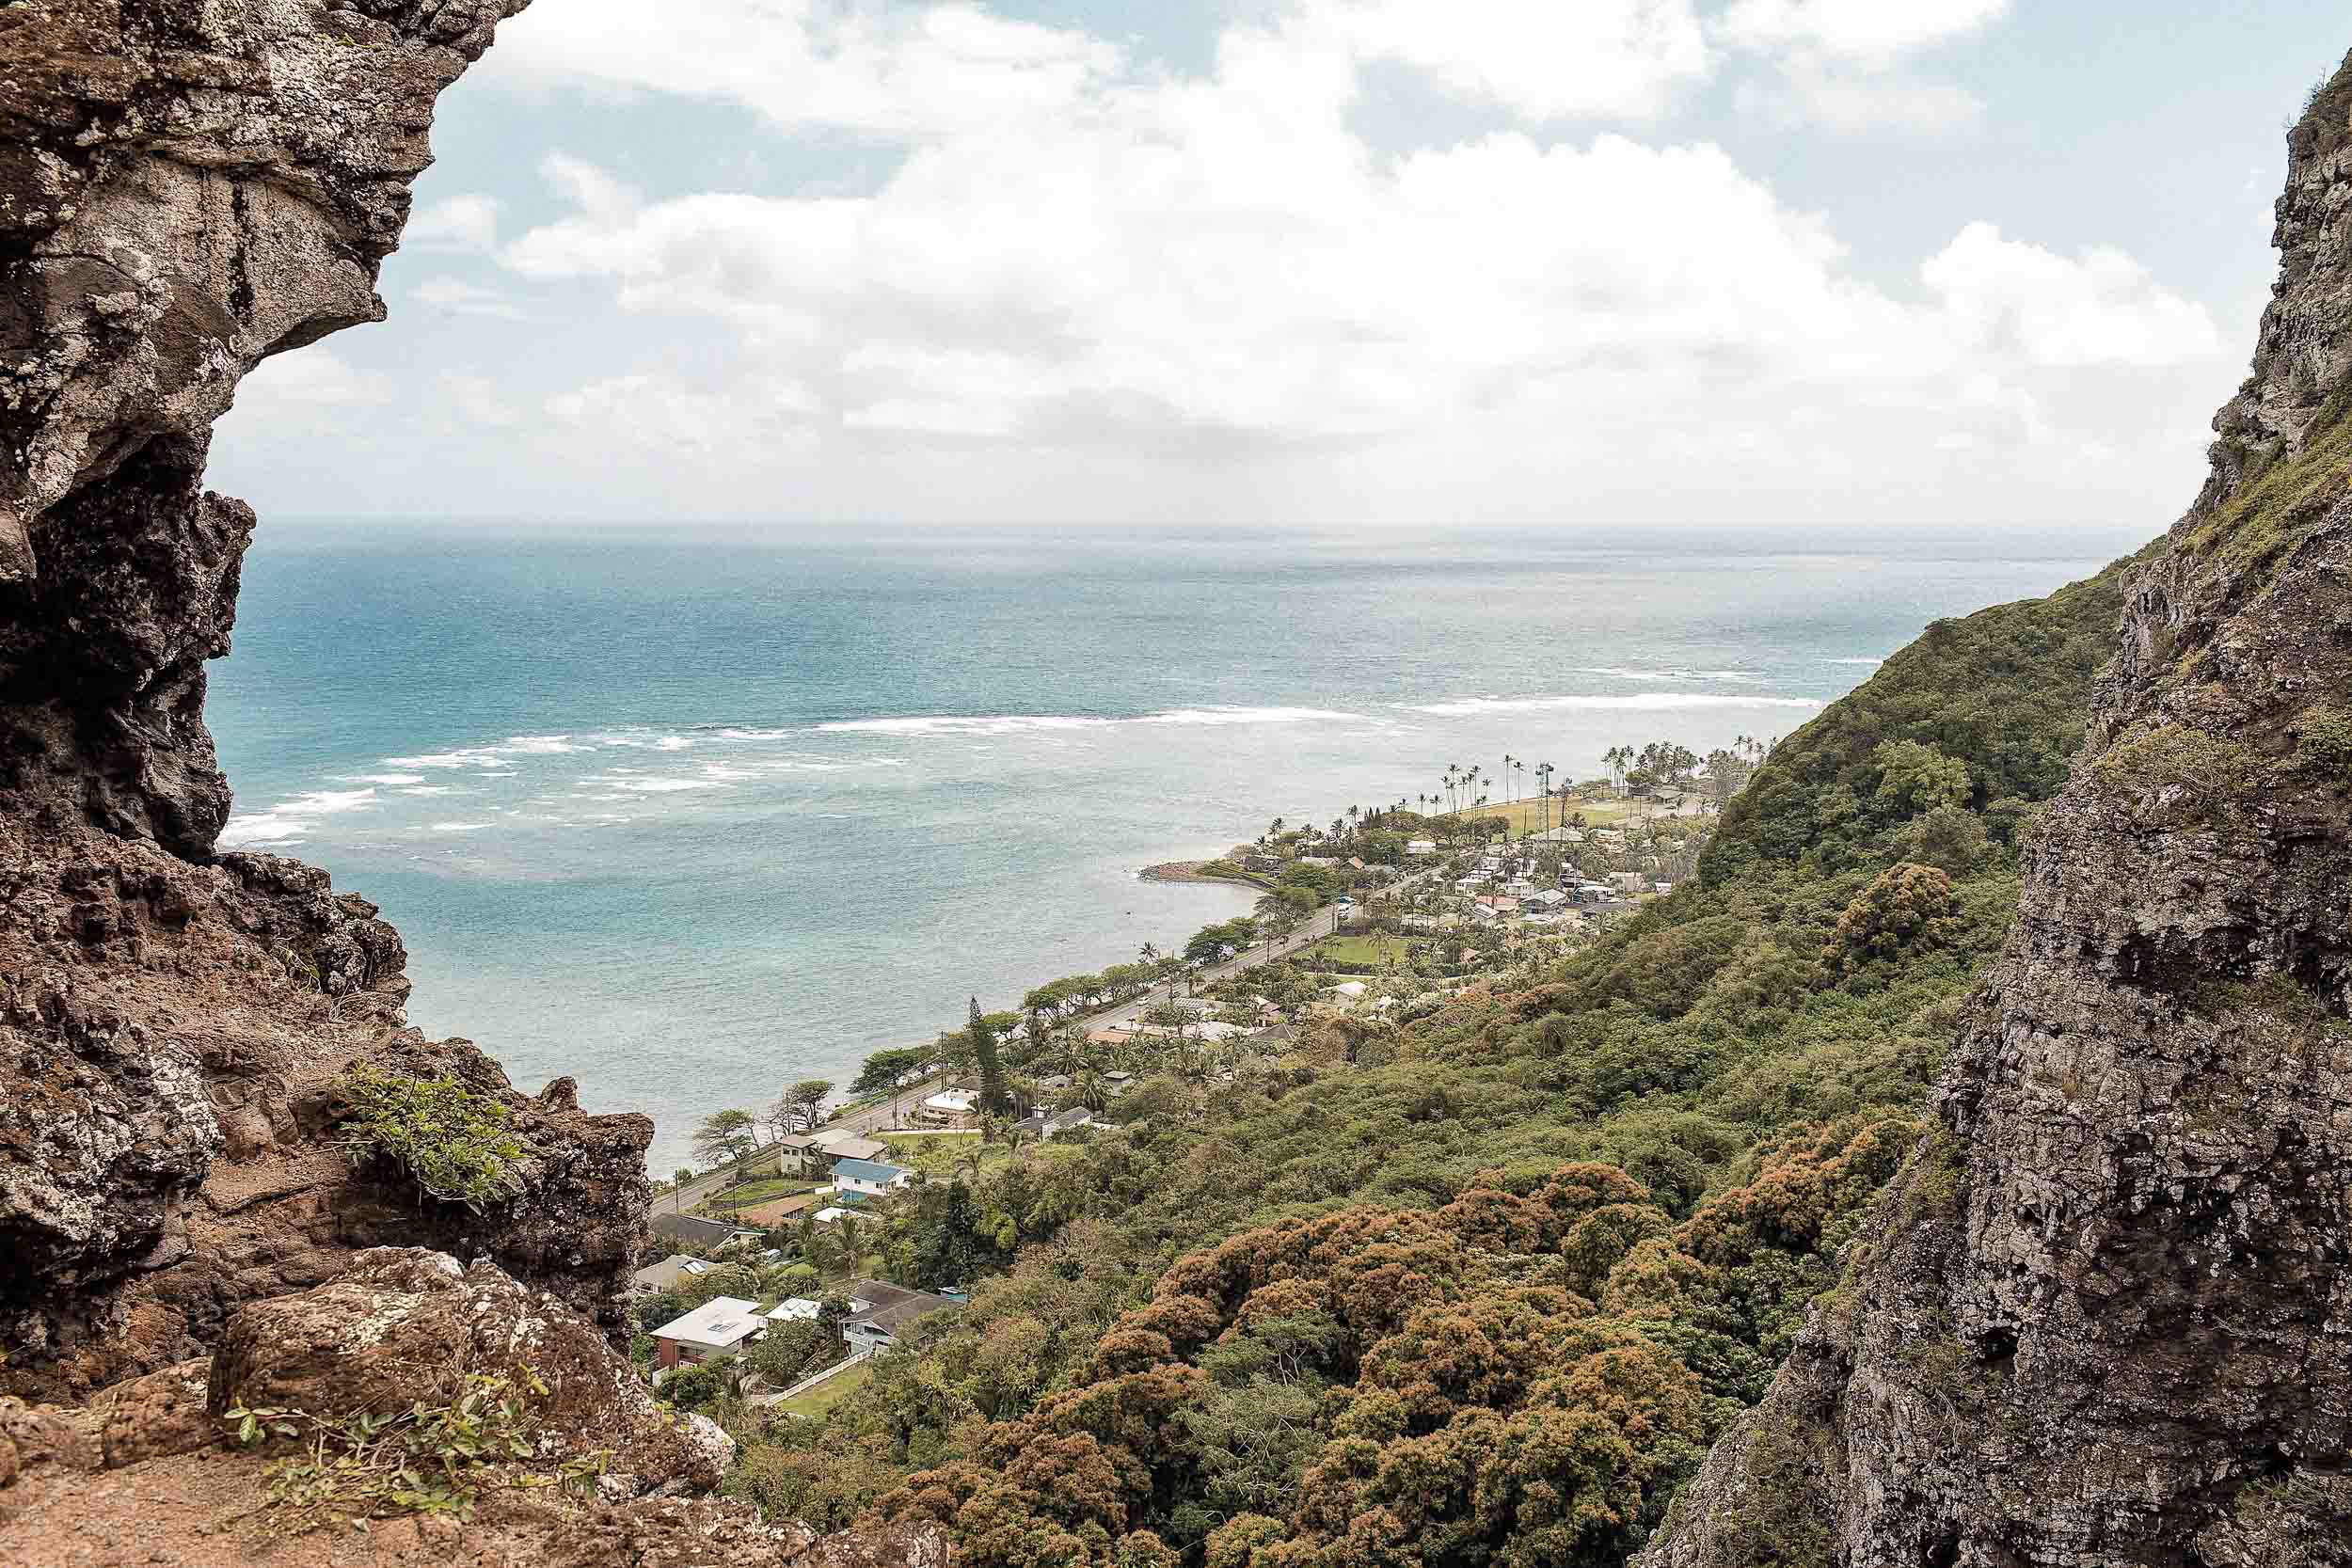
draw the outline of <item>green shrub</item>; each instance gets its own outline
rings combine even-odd
[[[2323,703],[2306,710],[2298,724],[2297,762],[2305,770],[2340,784],[2352,782],[2352,711]]]
[[[470,1520],[483,1496],[501,1491],[554,1488],[578,1496],[591,1496],[612,1453],[603,1450],[559,1461],[549,1468],[542,1458],[541,1408],[550,1390],[535,1370],[525,1366],[513,1375],[473,1372],[451,1403],[326,1418],[291,1407],[231,1407],[221,1418],[234,1443],[251,1449],[291,1445],[294,1450],[268,1464],[262,1528],[266,1535],[292,1536],[332,1526],[364,1531],[370,1520],[425,1514]]]
[[[424,1080],[388,1072],[363,1062],[347,1071],[339,1087],[353,1108],[339,1128],[345,1154],[356,1166],[379,1156],[398,1165],[431,1197],[474,1210],[514,1192],[520,1185],[515,1168],[526,1151],[508,1128],[509,1111],[496,1098],[471,1090],[452,1074]]]

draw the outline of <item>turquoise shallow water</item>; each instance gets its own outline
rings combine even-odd
[[[234,657],[216,668],[210,715],[239,799],[228,843],[297,853],[383,905],[410,944],[418,1024],[483,1042],[526,1088],[569,1072],[593,1109],[643,1108],[657,1119],[656,1170],[680,1164],[691,1122],[721,1105],[763,1103],[798,1077],[848,1077],[864,1053],[960,1022],[967,995],[999,1006],[1039,979],[1109,964],[1248,907],[1242,892],[1137,882],[1140,866],[1212,853],[1282,816],[1316,819],[1433,788],[1449,762],[1498,769],[1506,752],[1589,777],[1609,745],[1675,737],[1697,749],[1794,729],[1933,619],[2045,591],[2097,568],[2113,544],[2040,559],[1808,553],[1772,546],[1601,549],[1534,540],[1337,545],[1305,538],[906,537],[813,545],[478,537],[359,527],[265,530],[248,563]]]

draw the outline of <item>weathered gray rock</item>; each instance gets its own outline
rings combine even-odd
[[[1760,1561],[1836,1562],[1851,1568],[2247,1568],[2352,1563],[2352,62],[2293,133],[2289,188],[2278,211],[2282,270],[2249,382],[2217,419],[2213,479],[2160,555],[2130,583],[2120,656],[2103,681],[2088,746],[2036,833],[2019,920],[1947,1066],[1938,1129],[1895,1185],[1842,1290],[1820,1307],[1766,1402],[1712,1456],[1645,1560],[1649,1568],[1720,1568]]]
[[[213,855],[230,800],[202,719],[205,661],[228,653],[251,511],[200,488],[210,425],[258,361],[384,312],[373,283],[407,216],[410,181],[427,164],[433,104],[523,0],[237,0],[167,6],[119,0],[21,0],[0,8],[0,1243],[17,1267],[0,1273],[0,1385],[40,1395],[70,1394],[202,1354],[242,1301],[318,1284],[358,1249],[392,1241],[484,1255],[619,1329],[616,1296],[643,1237],[644,1118],[586,1117],[566,1084],[528,1100],[465,1041],[433,1044],[404,1029],[405,951],[370,904],[335,892],[323,873],[266,855]],[[519,1192],[484,1214],[421,1203],[393,1171],[352,1168],[333,1153],[336,1074],[360,1058],[420,1073],[452,1072],[506,1101],[526,1153]]]

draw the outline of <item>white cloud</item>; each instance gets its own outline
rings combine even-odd
[[[2181,363],[2215,343],[2205,313],[2117,253],[2061,254],[1953,220],[1941,255],[1853,258],[1836,230],[1722,150],[1557,121],[1647,116],[1712,72],[1708,36],[1678,0],[1442,8],[1391,0],[1291,0],[1273,24],[1228,26],[1205,69],[1160,65],[1085,33],[1008,21],[980,8],[820,0],[694,0],[663,12],[616,0],[571,0],[517,17],[496,56],[537,89],[610,101],[615,123],[679,112],[672,94],[758,112],[719,115],[746,188],[634,190],[600,163],[531,148],[555,215],[518,190],[470,230],[512,278],[564,282],[567,312],[606,297],[620,316],[523,363],[421,380],[408,416],[447,440],[496,429],[499,459],[536,453],[549,510],[984,517],[1452,515],[1555,521],[1564,507],[1655,511],[1705,486],[1746,515],[1748,496],[1902,496],[1905,468],[1948,436],[2071,470],[2086,441],[2132,450],[2121,367]],[[1792,119],[1852,128],[1960,129],[1978,106],[1957,87],[1921,92],[1903,59],[1862,49],[1829,11],[1792,6],[1824,26],[1757,46]],[[1369,142],[1359,87],[1373,61],[1403,65],[1522,124],[1456,144],[1402,152]],[[511,311],[500,277],[453,262],[409,292],[441,310]],[[385,415],[387,468],[405,458]]]
[[[392,401],[392,382],[382,373],[357,369],[330,349],[314,345],[303,351],[278,355],[266,360],[238,385],[234,400],[238,415],[246,422],[286,432],[332,432],[344,428],[359,410],[374,408]]]
[[[436,399],[459,425],[480,428],[503,429],[520,424],[524,416],[490,377],[461,372],[443,372],[435,379]]]
[[[1782,61],[1780,80],[1770,85],[1743,84],[1738,99],[1743,111],[1765,114],[1784,125],[1812,125],[1845,136],[1891,131],[1922,136],[1947,135],[1974,128],[1983,120],[1986,106],[1977,95],[1961,87],[1898,72],[1877,71],[1802,54]]]
[[[612,89],[657,91],[732,101],[789,127],[826,125],[908,135],[1030,119],[1072,107],[1092,84],[1122,64],[1119,49],[1084,34],[1002,18],[977,5],[899,6],[831,0],[696,0],[693,4],[650,5],[642,0],[567,0],[562,7],[543,7],[501,29],[500,48],[506,65]]]
[[[1732,41],[1755,47],[1813,49],[1853,59],[1882,62],[1974,30],[2006,15],[2010,0],[1739,0],[1722,16],[1721,32]]]
[[[1993,224],[1970,225],[1921,271],[1924,282],[1940,295],[1966,338],[1979,346],[2011,346],[2036,366],[2058,367],[2102,365],[2158,366],[2217,354],[2222,341],[2204,307],[2161,288],[2140,263],[2112,249],[2094,249],[2073,261],[2032,244],[2007,240]]]
[[[546,403],[558,445],[588,457],[609,459],[621,452],[652,453],[668,462],[685,458],[722,458],[732,464],[757,467],[803,445],[797,429],[814,407],[806,393],[784,381],[714,388],[697,386],[668,373],[635,373],[603,379],[552,397]]]
[[[412,297],[424,306],[452,314],[511,320],[524,319],[524,312],[502,293],[495,290],[451,277],[437,277],[423,280],[411,291]]]
[[[1310,14],[1336,29],[1364,56],[1392,58],[1423,68],[1457,92],[1488,99],[1531,117],[1649,116],[1662,109],[1675,90],[1705,75],[1708,63],[1707,43],[1690,0],[1461,0],[1439,6],[1419,0],[1325,0]]]
[[[497,244],[500,204],[496,198],[485,195],[469,194],[447,198],[420,210],[412,217],[404,233],[403,245],[433,250],[487,252]]]

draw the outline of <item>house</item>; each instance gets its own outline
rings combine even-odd
[[[1332,988],[1337,996],[1348,1003],[1354,1003],[1362,999],[1368,989],[1363,981],[1347,981]]]
[[[1261,1045],[1270,1048],[1295,1043],[1297,1037],[1296,1026],[1284,1022],[1272,1025],[1259,1031],[1250,1037]]]
[[[1430,857],[1438,853],[1438,847],[1435,841],[1422,838],[1408,840],[1405,849],[1407,855],[1419,858]]]
[[[1538,913],[1557,913],[1568,904],[1568,895],[1559,889],[1544,889],[1528,895],[1524,902],[1533,906]]]
[[[843,1338],[852,1355],[888,1348],[915,1321],[935,1311],[962,1309],[964,1302],[882,1281],[857,1279],[847,1287],[852,1311],[842,1323]]]
[[[787,1298],[764,1315],[770,1322],[777,1323],[804,1321],[813,1322],[819,1318],[821,1303],[814,1298]]]
[[[757,1227],[763,1230],[771,1230],[796,1221],[801,1214],[818,1206],[819,1200],[813,1195],[804,1194],[773,1200],[737,1211],[733,1217],[739,1224]]]
[[[653,1216],[648,1227],[654,1236],[669,1243],[693,1244],[708,1248],[723,1249],[745,1239],[757,1240],[760,1231],[738,1225],[696,1216],[672,1213]]]
[[[884,1196],[908,1184],[914,1174],[907,1169],[877,1161],[852,1158],[842,1158],[835,1161],[833,1172],[835,1190],[844,1196],[872,1197]]]
[[[1320,856],[1302,856],[1297,859],[1297,864],[1321,868],[1335,867],[1341,863],[1337,857]]]
[[[1222,1041],[1247,1033],[1247,1026],[1224,1022],[1212,1021],[1200,1023],[1192,1027],[1196,1038],[1216,1042]]]
[[[736,1354],[768,1324],[755,1302],[720,1295],[654,1330],[657,1367],[667,1370],[682,1364],[695,1364],[715,1356]]]
[[[674,1254],[659,1261],[636,1270],[631,1276],[631,1293],[640,1296],[658,1294],[675,1289],[682,1282],[708,1272],[713,1264],[680,1254]]]
[[[782,1175],[805,1174],[816,1164],[812,1135],[805,1133],[791,1133],[779,1138],[771,1148],[776,1152],[776,1170]]]
[[[1534,883],[1523,878],[1517,878],[1504,884],[1502,890],[1504,894],[1522,900],[1533,896],[1537,890]]]
[[[978,1101],[977,1093],[971,1091],[949,1089],[927,1097],[921,1103],[924,1109],[948,1115],[961,1115],[971,1112]]]
[[[1104,1075],[1105,1083],[1113,1095],[1122,1094],[1132,1087],[1135,1081],[1134,1074],[1123,1070],[1114,1070]]]
[[[888,1154],[887,1146],[845,1130],[834,1130],[816,1134],[813,1141],[816,1150],[828,1159],[836,1161],[845,1159],[880,1160]]]
[[[1407,914],[1401,917],[1400,924],[1404,929],[1411,931],[1431,931],[1438,927],[1438,918],[1425,914]]]
[[[1013,1124],[1012,1131],[1039,1141],[1049,1141],[1058,1134],[1077,1127],[1090,1124],[1093,1119],[1092,1113],[1085,1107],[1073,1107],[1055,1113],[1038,1112]]]
[[[1650,891],[1650,879],[1640,872],[1621,872],[1613,874],[1611,879],[1615,891],[1625,895],[1638,895]]]
[[[850,1210],[837,1206],[829,1206],[818,1211],[813,1216],[814,1222],[820,1225],[831,1226],[851,1213]]]

